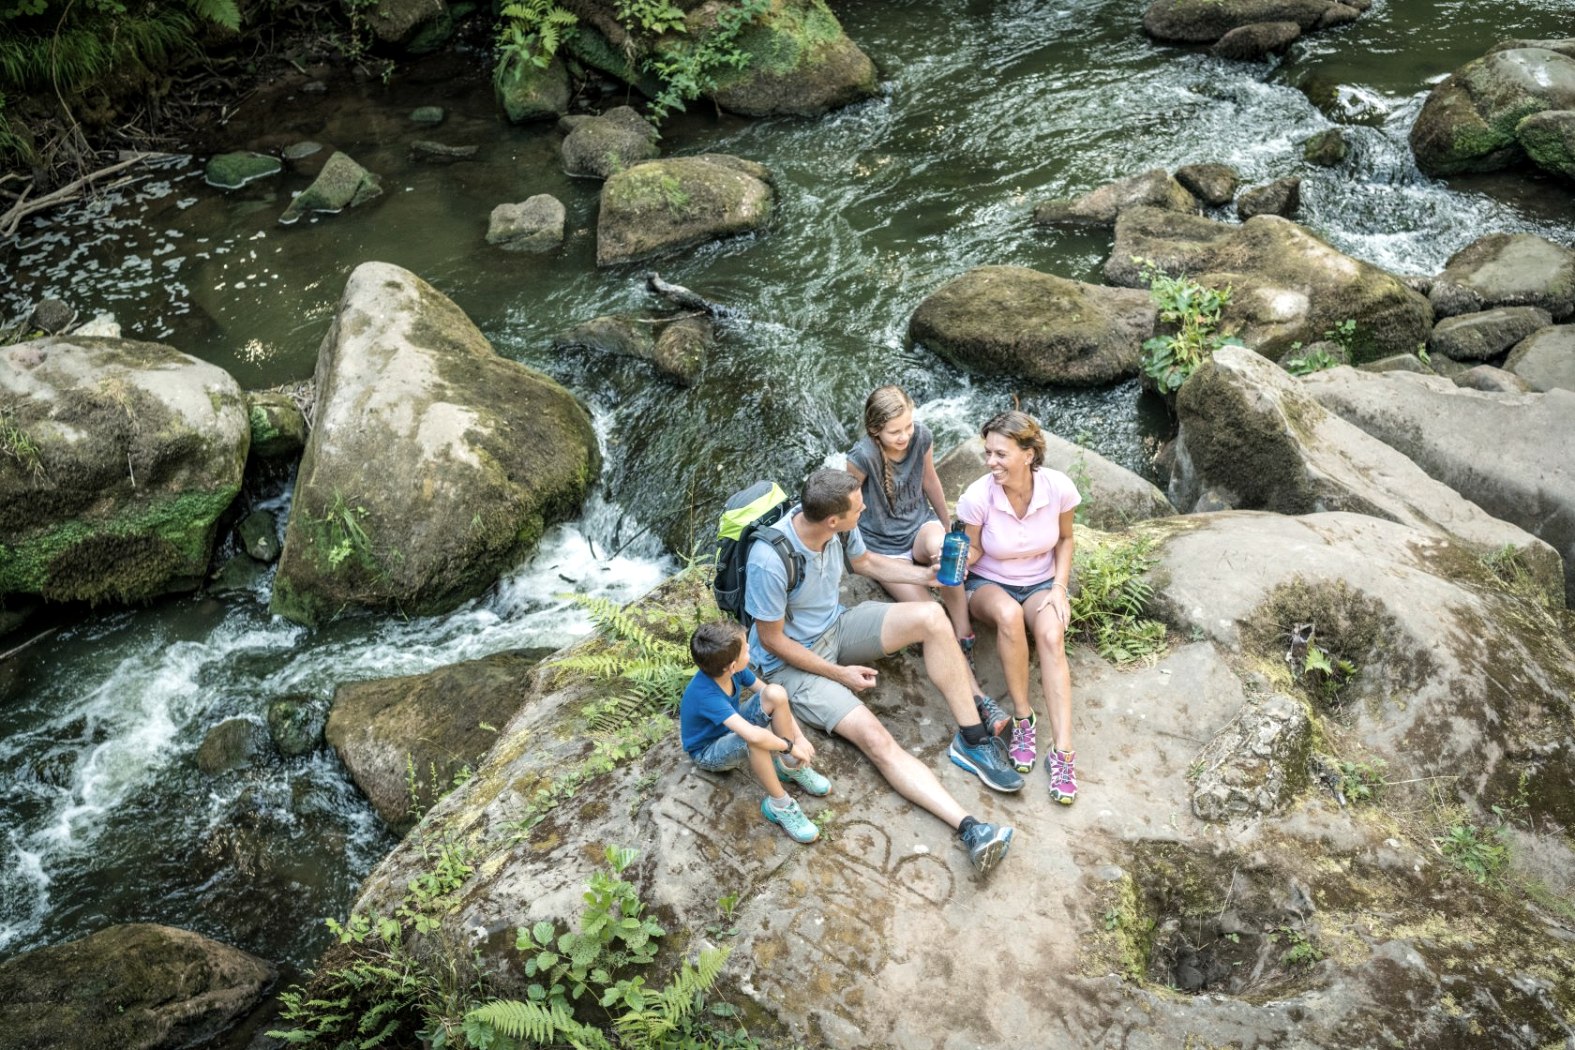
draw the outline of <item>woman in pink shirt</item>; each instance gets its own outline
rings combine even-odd
[[[1067,591],[1074,546],[1073,511],[1082,499],[1069,476],[1044,466],[1045,441],[1039,424],[1025,412],[1011,411],[994,416],[982,429],[989,473],[969,486],[957,502],[957,517],[964,522],[971,542],[969,573],[965,582],[971,618],[994,626],[1013,710],[1010,754],[1018,771],[1028,773],[1037,759],[1036,718],[1028,699],[1030,631],[1037,650],[1053,745],[1047,754],[1051,798],[1069,806],[1076,798],[1075,754],[1071,738],[1071,684],[1064,639],[1071,613]]]

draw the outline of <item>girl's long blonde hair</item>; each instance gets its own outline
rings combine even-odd
[[[906,411],[912,411],[915,406],[911,399],[901,387],[894,385],[886,385],[877,388],[867,396],[864,412],[864,423],[867,432],[881,456],[883,490],[886,496],[888,507],[895,507],[895,485],[893,468],[880,443],[878,435],[889,422]]]

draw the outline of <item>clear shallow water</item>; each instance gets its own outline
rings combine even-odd
[[[1242,65],[1148,42],[1128,0],[1046,3],[1023,0],[856,0],[835,9],[883,71],[882,96],[815,121],[744,121],[697,110],[664,129],[669,152],[726,151],[762,161],[775,171],[780,206],[770,231],[653,262],[665,277],[736,308],[695,388],[668,387],[642,364],[552,351],[550,334],[600,313],[660,309],[641,288],[645,265],[594,268],[595,183],[559,171],[556,132],[499,125],[483,81],[417,75],[385,88],[333,82],[326,98],[288,97],[236,122],[236,147],[310,137],[337,145],[383,176],[386,195],[367,209],[281,229],[274,219],[306,178],[294,174],[229,195],[203,186],[198,162],[176,160],[84,207],[31,224],[15,247],[0,250],[0,306],[13,315],[42,294],[63,295],[85,313],[114,311],[129,336],[158,339],[224,366],[248,387],[306,378],[349,270],[373,258],[418,272],[468,311],[502,354],[546,370],[593,405],[608,462],[594,506],[489,596],[449,616],[413,621],[346,621],[314,633],[266,617],[267,576],[246,590],[98,616],[29,650],[19,684],[0,705],[0,955],[71,938],[113,922],[147,918],[189,926],[276,959],[307,963],[322,942],[315,916],[338,913],[390,840],[328,755],[212,780],[196,771],[193,753],[207,730],[227,716],[261,717],[270,698],[303,694],[326,700],[337,681],[410,673],[508,648],[559,645],[584,628],[554,593],[572,587],[623,597],[642,591],[670,568],[656,535],[682,549],[711,530],[715,496],[762,474],[789,479],[850,444],[864,394],[882,381],[907,385],[944,450],[1015,398],[1054,429],[1141,471],[1165,422],[1129,383],[1098,391],[1046,389],[967,377],[904,339],[908,316],[925,294],[974,266],[1007,262],[1097,282],[1109,234],[1032,228],[1032,204],[1152,167],[1223,160],[1254,182],[1294,173],[1303,176],[1303,221],[1343,250],[1402,273],[1435,273],[1451,253],[1488,231],[1529,230],[1575,242],[1569,188],[1511,175],[1442,184],[1416,172],[1405,141],[1428,84],[1502,36],[1549,37],[1572,29],[1566,0],[1485,4],[1380,0],[1358,24],[1299,42],[1285,61]],[[482,240],[491,207],[541,191],[565,201],[571,235],[563,251],[543,258],[494,252]],[[1302,167],[1299,142],[1334,122],[1348,130],[1354,157],[1335,171]],[[405,152],[416,137],[483,147],[477,161],[443,168],[411,165]],[[451,114],[437,130],[408,124],[409,109],[435,100]]]

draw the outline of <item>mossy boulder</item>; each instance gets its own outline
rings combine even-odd
[[[1516,126],[1516,138],[1530,159],[1546,170],[1575,180],[1575,108],[1544,111],[1524,118]]]
[[[197,587],[204,575],[212,553],[216,522],[240,490],[250,437],[244,393],[226,372],[162,344],[75,336],[46,338],[0,349],[0,558],[0,596],[34,593],[50,601],[130,602]]]
[[[242,187],[251,182],[277,174],[282,170],[282,163],[279,158],[270,155],[247,151],[220,154],[210,158],[205,167],[205,180],[209,185],[224,189],[234,189]]]
[[[657,370],[682,386],[692,385],[698,377],[708,350],[714,339],[713,325],[708,317],[688,315],[671,318],[646,319],[627,315],[606,315],[578,324],[554,336],[553,346],[560,349],[580,349],[649,361]]]
[[[305,393],[294,386],[246,392],[250,433],[249,455],[260,461],[287,460],[297,458],[304,449],[308,433],[308,424],[300,402]]]
[[[602,186],[597,232],[597,266],[604,266],[633,261],[728,236],[751,232],[764,227],[772,214],[774,199],[771,176],[764,166],[732,156],[709,154],[648,161],[612,175]]]
[[[299,471],[272,600],[272,611],[303,623],[315,623],[347,607],[402,610],[413,615],[445,611],[481,592],[533,550],[547,527],[576,513],[601,464],[587,412],[571,394],[543,374],[498,356],[463,311],[415,275],[387,263],[364,263],[353,271],[318,357],[314,424]]]
[[[1575,250],[1534,234],[1497,233],[1482,237],[1450,257],[1443,272],[1434,279],[1428,295],[1437,315],[1447,316],[1476,312],[1506,306],[1533,306],[1547,311],[1556,322],[1575,316]]]
[[[341,684],[335,691],[325,730],[326,739],[384,822],[401,833],[413,826],[419,815],[473,771],[498,738],[498,728],[510,722],[528,694],[532,670],[543,654],[537,650],[516,650],[448,666],[420,675]]]
[[[1512,524],[1498,520],[1433,478],[1399,452],[1325,409],[1304,390],[1302,383],[1259,355],[1243,347],[1223,347],[1181,386],[1176,405],[1179,422],[1170,495],[1175,506],[1191,510],[1206,495],[1210,505],[1293,514],[1340,510],[1371,515],[1447,536],[1483,555],[1512,550],[1550,597],[1561,594],[1564,568],[1560,555],[1549,545]]]
[[[1445,318],[1436,324],[1428,340],[1429,351],[1459,361],[1477,362],[1499,357],[1527,336],[1552,324],[1552,318],[1548,311],[1530,306],[1500,308]]]
[[[919,304],[909,321],[909,338],[979,375],[1017,375],[1033,383],[1089,386],[1114,382],[1136,375],[1142,342],[1153,335],[1157,312],[1147,293],[1091,285],[1021,267],[989,266],[972,270],[936,289]]]
[[[202,772],[215,776],[249,767],[266,752],[269,740],[267,730],[261,723],[246,717],[227,718],[208,731],[197,751],[196,762]]]
[[[1517,135],[1523,120],[1539,112],[1575,109],[1575,57],[1545,47],[1531,46],[1495,50],[1466,64],[1432,89],[1410,132],[1410,143],[1420,169],[1431,176],[1498,170],[1524,161],[1527,155]]]
[[[161,925],[130,924],[110,927],[81,939],[16,955],[0,963],[0,1024],[10,1050],[166,1050],[210,1044],[258,1003],[277,977],[273,966],[259,958],[188,931]]]
[[[1240,179],[1236,169],[1228,165],[1211,163],[1184,165],[1175,171],[1175,180],[1206,205],[1218,207],[1230,203],[1234,198]]]
[[[740,32],[735,46],[750,59],[738,70],[722,70],[708,96],[725,109],[747,116],[789,115],[814,116],[876,94],[876,71],[872,60],[850,39],[823,0],[772,0],[767,13]],[[691,15],[695,46],[704,46],[707,33],[715,27],[715,4],[699,5]]]
[[[524,58],[510,55],[498,61],[494,75],[494,92],[500,108],[511,123],[520,124],[557,119],[567,112],[570,88],[568,70],[560,58],[554,58],[546,68],[536,66]]]
[[[1219,40],[1233,30],[1262,23],[1291,23],[1304,32],[1350,21],[1369,6],[1370,0],[1358,0],[1349,4],[1328,0],[1153,0],[1143,14],[1143,27],[1149,35],[1159,40],[1198,43],[1210,43]]]
[[[1352,360],[1359,363],[1396,353],[1411,352],[1425,340],[1434,320],[1430,303],[1395,276],[1337,250],[1305,228],[1281,217],[1257,215],[1239,226],[1145,207],[1125,211],[1117,221],[1114,247],[1104,269],[1107,280],[1120,286],[1143,287],[1142,265],[1132,261],[1134,256],[1152,261],[1167,273],[1184,273],[1208,287],[1232,289],[1232,299],[1223,312],[1224,322],[1249,346],[1274,360],[1284,356],[1293,343],[1311,344],[1348,319],[1356,322]]]
[[[1211,53],[1219,57],[1243,61],[1257,61],[1283,52],[1302,35],[1302,28],[1294,21],[1270,21],[1254,23],[1231,29],[1210,47]]]
[[[1377,374],[1335,368],[1305,378],[1301,386],[1321,404],[1406,456],[1433,477],[1501,520],[1511,522],[1554,547],[1564,560],[1566,600],[1575,601],[1575,473],[1566,450],[1575,447],[1575,392],[1559,389],[1529,394],[1493,394],[1459,389],[1447,378],[1399,372]]]
[[[308,187],[294,198],[278,220],[281,225],[290,225],[304,217],[319,213],[335,213],[364,204],[382,194],[380,177],[368,171],[344,153],[335,151],[324,165],[320,173]]]
[[[660,136],[656,128],[632,107],[619,106],[599,115],[577,120],[560,147],[565,171],[572,175],[584,175],[604,179],[617,172],[643,161],[655,158],[661,153],[657,143]]]
[[[502,250],[538,253],[554,250],[563,243],[566,219],[566,208],[557,198],[547,194],[536,194],[522,202],[497,205],[491,213],[486,238],[487,244],[498,245]]]
[[[1034,223],[1044,225],[1082,225],[1111,226],[1123,209],[1142,205],[1176,212],[1197,213],[1200,209],[1199,201],[1179,182],[1163,169],[1155,169],[1150,171],[1100,187],[1075,199],[1043,202],[1034,208]]]
[[[1160,489],[1139,475],[1089,449],[1050,433],[1045,433],[1046,448],[1045,464],[1070,476],[1084,498],[1078,509],[1078,522],[1099,529],[1119,529],[1135,522],[1173,515],[1177,512]],[[973,437],[947,452],[936,461],[936,469],[949,503],[955,503],[967,486],[987,473],[983,438]]]
[[[1237,200],[1237,214],[1244,221],[1258,215],[1270,215],[1288,218],[1293,217],[1300,207],[1300,177],[1291,176],[1275,180],[1269,183],[1249,188],[1241,192]]]
[[[429,26],[443,23],[450,17],[448,0],[374,0],[370,4],[364,0],[340,0],[346,11],[362,19],[380,43],[396,47],[407,45]]]

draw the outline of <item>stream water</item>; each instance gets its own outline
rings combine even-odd
[[[745,121],[697,109],[663,129],[668,153],[724,151],[764,162],[776,173],[780,209],[769,231],[656,261],[663,276],[736,309],[696,387],[677,391],[636,362],[552,351],[551,333],[601,313],[658,309],[641,287],[646,266],[594,267],[595,183],[561,173],[554,130],[506,127],[494,114],[482,54],[449,56],[385,85],[332,78],[324,95],[285,91],[242,110],[232,124],[237,148],[309,139],[332,143],[383,176],[386,195],[370,207],[284,229],[274,220],[305,177],[288,175],[229,194],[205,186],[199,161],[177,158],[79,207],[32,221],[1,254],[0,310],[13,317],[46,293],[117,317],[128,337],[160,340],[229,369],[248,388],[307,378],[347,273],[362,260],[392,261],[423,276],[467,311],[502,354],[550,372],[592,406],[608,462],[592,504],[490,594],[447,616],[408,621],[349,619],[312,632],[267,616],[268,574],[239,589],[95,615],[31,647],[0,673],[0,957],[80,936],[114,922],[156,921],[185,926],[295,967],[309,963],[325,941],[319,917],[338,914],[392,840],[327,751],[213,779],[197,771],[194,754],[207,729],[229,716],[260,718],[272,698],[305,695],[326,702],[337,682],[410,673],[510,648],[560,645],[587,629],[559,592],[571,588],[625,599],[647,589],[676,564],[667,552],[710,530],[714,496],[760,475],[789,479],[850,443],[864,395],[881,381],[905,384],[944,451],[1014,397],[1054,429],[1142,472],[1166,419],[1129,383],[1098,390],[1041,389],[967,377],[904,340],[908,314],[937,285],[980,264],[1017,264],[1097,282],[1109,234],[1032,228],[1031,204],[1153,167],[1226,161],[1251,182],[1300,173],[1304,222],[1341,249],[1401,273],[1435,273],[1450,254],[1487,232],[1529,230],[1571,244],[1575,222],[1568,185],[1520,175],[1437,182],[1416,172],[1405,140],[1429,84],[1501,38],[1567,36],[1575,27],[1570,0],[1379,0],[1357,24],[1299,42],[1285,61],[1243,65],[1147,41],[1131,0],[844,0],[832,6],[882,71],[882,96],[818,120]],[[481,241],[491,207],[542,191],[565,201],[571,234],[563,251],[540,258],[492,251]],[[1354,155],[1337,170],[1305,167],[1298,143],[1334,123],[1347,129]],[[411,164],[407,146],[417,137],[482,147],[476,160],[443,168]],[[409,110],[433,102],[449,112],[436,130],[410,124]],[[288,486],[256,495],[284,514]]]

